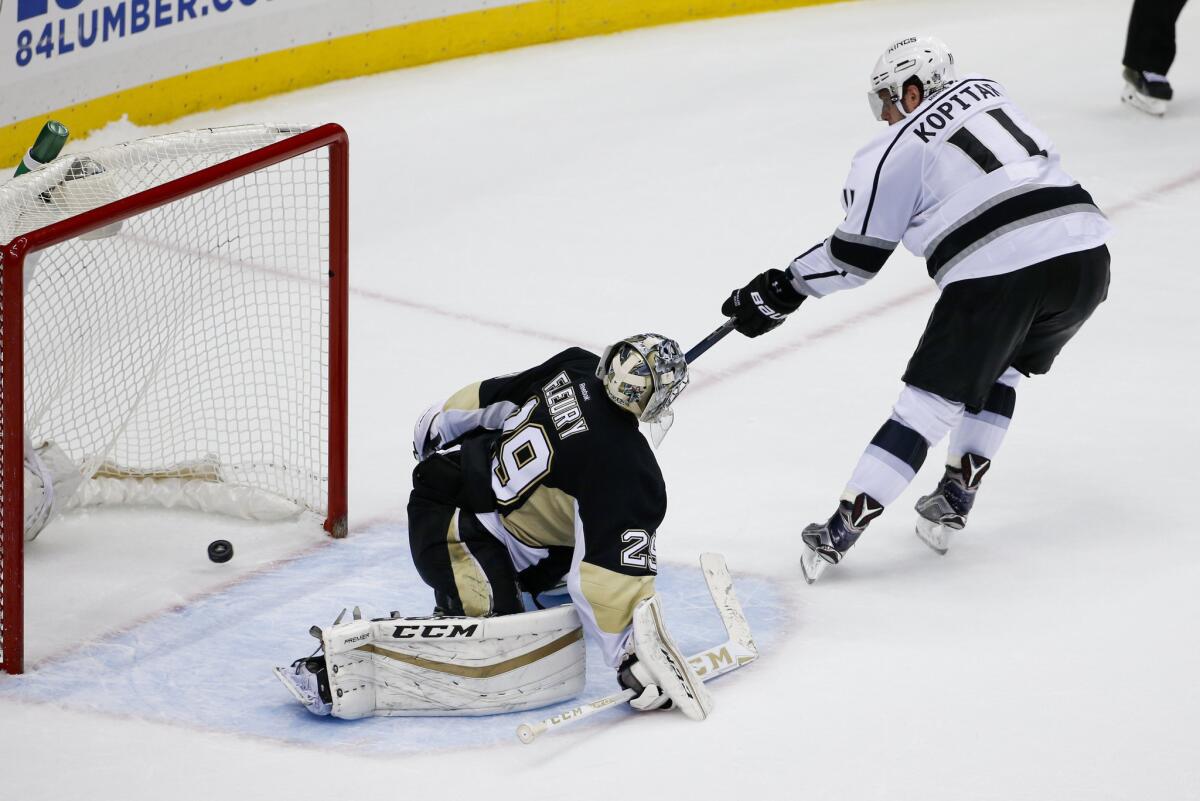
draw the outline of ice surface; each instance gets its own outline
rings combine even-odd
[[[623,715],[521,746],[515,739],[464,751],[400,755],[373,736],[350,745],[338,731],[321,750],[230,732],[228,725],[148,722],[134,699],[117,715],[106,701],[20,699],[19,682],[49,690],[51,678],[0,679],[0,798],[286,798],[302,794],[455,797],[918,799],[1200,799],[1200,537],[1187,505],[1197,478],[1195,299],[1200,293],[1193,234],[1200,210],[1200,15],[1189,5],[1180,19],[1174,108],[1159,121],[1120,105],[1120,59],[1130,2],[878,0],[663,28],[499,54],[332,85],[171,123],[171,128],[265,120],[343,123],[352,139],[351,514],[356,535],[402,520],[411,421],[428,403],[479,377],[528,366],[569,343],[597,347],[632,331],[661,330],[689,346],[716,327],[721,296],[763,268],[784,265],[841,220],[838,196],[852,151],[875,131],[863,94],[870,65],[887,42],[910,29],[933,32],[951,42],[963,67],[1001,80],[1115,222],[1113,294],[1047,377],[1022,384],[1010,438],[990,473],[970,523],[943,559],[913,537],[911,503],[937,481],[939,450],[908,492],[819,584],[804,587],[796,565],[800,527],[829,513],[862,447],[886,415],[935,295],[920,263],[899,252],[870,286],[805,305],[794,319],[764,340],[729,337],[700,359],[661,456],[672,503],[657,546],[668,568],[691,564],[703,549],[725,552],[732,570],[770,578],[794,620],[751,667],[713,685],[718,710],[701,725],[670,715]],[[243,602],[246,583],[267,585],[341,550],[309,533],[176,516],[89,513],[40,538],[28,559],[30,655],[35,674],[58,675],[78,642],[130,642],[175,616]],[[311,608],[277,616],[298,652],[261,653],[262,668],[305,649],[304,627],[349,602],[355,576],[340,576],[336,593],[315,580]],[[171,681],[149,663],[183,657],[165,652],[137,660],[142,692],[160,704]],[[219,537],[233,540],[239,554],[224,567],[203,560],[204,545]],[[218,661],[193,667],[212,678],[267,674]],[[120,124],[82,147],[140,134]],[[282,688],[262,684],[262,704],[274,704]]]
[[[269,670],[314,652],[317,642],[308,635],[309,625],[329,626],[341,610],[359,607],[365,617],[387,617],[392,609],[414,616],[430,613],[433,593],[419,579],[409,557],[405,527],[398,523],[380,523],[356,532],[353,538],[311,552],[161,614],[117,634],[90,642],[40,665],[21,680],[0,682],[0,698],[57,704],[65,707],[308,746],[317,749],[347,746],[382,753],[422,753],[512,742],[518,722],[540,719],[619,690],[614,671],[603,663],[598,648],[588,649],[588,686],[578,699],[540,710],[467,719],[446,718],[372,719],[353,723],[312,715],[294,701]],[[684,652],[692,655],[727,639],[698,566],[669,565],[657,585],[673,635]],[[791,605],[768,579],[742,575],[735,581],[736,591],[749,605],[748,619],[760,648],[772,648],[788,625]],[[636,714],[625,706],[611,714]],[[589,725],[605,725],[594,718]]]

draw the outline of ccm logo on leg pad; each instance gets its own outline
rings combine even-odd
[[[400,625],[395,627],[392,637],[397,639],[416,638],[444,638],[471,637],[475,635],[479,624],[462,625],[456,624],[423,624],[421,625]]]

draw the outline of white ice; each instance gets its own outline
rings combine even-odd
[[[837,199],[852,151],[874,132],[863,90],[878,49],[907,30],[932,31],[952,43],[962,68],[995,76],[1063,152],[1065,163],[1114,220],[1112,294],[1048,376],[1023,383],[1010,436],[987,481],[969,528],[943,559],[913,537],[911,503],[937,479],[941,451],[842,564],[810,588],[799,579],[797,532],[830,511],[861,449],[887,414],[935,294],[920,262],[899,252],[869,287],[809,304],[767,339],[728,338],[700,360],[661,455],[672,503],[658,543],[667,570],[683,570],[701,550],[724,551],[734,572],[773,585],[789,615],[758,663],[713,685],[718,711],[702,725],[675,715],[622,715],[537,741],[417,754],[388,752],[380,743],[409,736],[405,720],[386,721],[314,748],[210,723],[114,712],[101,699],[35,696],[27,679],[0,678],[0,799],[177,799],[387,796],[537,798],[1067,799],[1200,799],[1200,539],[1189,501],[1198,477],[1196,247],[1191,235],[1200,211],[1200,12],[1188,7],[1180,20],[1175,105],[1160,121],[1118,103],[1127,0],[974,2],[878,0],[661,28],[492,55],[339,83],[171,123],[171,129],[252,121],[341,122],[352,139],[351,513],[354,538],[330,544],[315,529],[244,524],[185,515],[90,511],[45,532],[27,555],[29,676],[70,663],[86,683],[86,643],[123,644],[171,618],[194,621],[232,597],[285,608],[273,578],[313,564],[305,598],[322,600],[321,568],[376,541],[378,526],[401,532],[411,422],[422,407],[469,381],[533,364],[569,343],[596,348],[624,334],[657,329],[690,345],[716,326],[723,294],[825,237],[842,216]],[[146,675],[145,696],[169,700],[173,686],[243,674],[205,651],[237,617],[227,609],[217,626],[186,628],[192,642],[159,641],[143,658],[174,667]],[[282,635],[271,627],[240,638],[244,661],[261,661]],[[236,542],[235,561],[218,567],[204,560],[204,544],[221,535]],[[158,132],[119,123],[79,147]],[[286,622],[300,657],[309,617]],[[331,616],[347,599],[341,591],[327,603]]]

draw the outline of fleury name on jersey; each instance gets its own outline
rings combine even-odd
[[[543,395],[546,400],[548,410],[560,440],[588,430],[587,421],[583,417],[576,389],[565,371],[560,373],[548,384],[543,389]],[[586,387],[579,385],[579,393],[584,395],[586,400],[590,400]]]

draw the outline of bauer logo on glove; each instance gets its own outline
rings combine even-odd
[[[744,287],[733,291],[721,307],[721,314],[734,319],[736,330],[748,337],[757,337],[781,325],[788,315],[798,309],[806,296],[795,289],[785,271],[771,269],[758,275]]]

